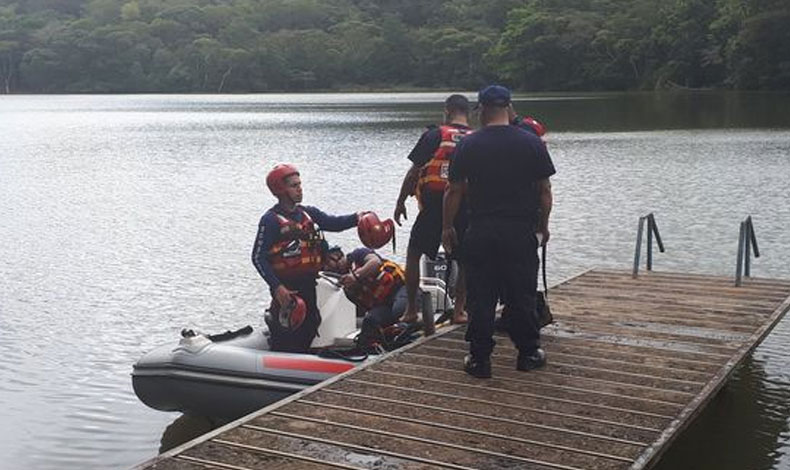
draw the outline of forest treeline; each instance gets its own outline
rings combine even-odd
[[[790,0],[141,0],[0,0],[0,91],[10,93],[115,92],[237,92],[409,88],[473,88],[497,80],[524,91],[665,89],[675,87],[790,90]]]

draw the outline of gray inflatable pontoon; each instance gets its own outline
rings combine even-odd
[[[188,414],[227,419],[235,419],[352,368],[368,359],[364,357],[337,358],[324,355],[275,352],[269,350],[269,334],[267,328],[253,328],[248,326],[237,331],[214,336],[184,331],[178,344],[163,345],[144,355],[133,367],[132,384],[137,397],[149,407],[164,411],[178,411]],[[356,310],[330,278],[320,278],[318,284],[318,302],[322,317],[319,335],[313,343],[313,348],[326,350],[350,344],[357,332]],[[421,289],[429,293],[434,311],[444,311],[447,301],[443,282],[435,278],[424,278]]]
[[[269,351],[268,330],[247,327],[219,340],[201,334],[183,337],[176,346],[166,345],[149,352],[135,364],[132,376],[133,387],[138,398],[149,407],[164,411],[178,411],[189,414],[231,419],[239,417],[354,367],[357,363],[341,359],[330,359],[311,354],[282,353]]]

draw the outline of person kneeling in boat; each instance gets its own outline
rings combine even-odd
[[[383,258],[373,250],[365,247],[355,249],[345,256],[340,247],[334,246],[327,251],[324,262],[324,269],[341,275],[339,282],[349,300],[357,306],[358,312],[365,312],[360,335],[357,342],[359,346],[365,348],[378,341],[383,337],[383,329],[396,323],[400,316],[405,312],[407,304],[407,295],[404,270],[396,263]]]
[[[269,329],[271,351],[308,352],[321,322],[321,317],[317,306],[316,279],[321,268],[326,244],[321,231],[339,232],[356,226],[360,217],[357,213],[341,216],[329,215],[314,207],[300,205],[303,195],[299,170],[291,164],[278,164],[268,173],[266,181],[268,188],[279,201],[261,217],[252,255],[253,264],[269,286],[272,297],[271,315],[265,318]],[[296,296],[300,297],[306,305],[306,313],[303,320],[295,321],[281,317],[282,306],[290,306],[298,303]]]

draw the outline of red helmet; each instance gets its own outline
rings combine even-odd
[[[382,222],[374,212],[367,212],[359,218],[357,227],[359,238],[366,247],[373,249],[379,249],[393,239],[395,229],[392,219],[388,219]]]
[[[282,326],[291,330],[297,330],[304,322],[307,312],[307,308],[306,304],[302,298],[296,295],[291,295],[292,301],[288,304],[280,308],[279,317],[280,323]]]
[[[285,193],[286,188],[285,183],[286,178],[293,175],[299,175],[299,172],[296,167],[290,164],[278,164],[267,174],[266,183],[269,189],[275,196],[279,196]]]
[[[546,127],[540,122],[530,116],[527,116],[522,120],[531,127],[532,127],[536,134],[541,137],[546,134]]]

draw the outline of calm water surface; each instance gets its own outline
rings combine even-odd
[[[269,293],[248,259],[259,217],[274,201],[264,188],[265,172],[278,161],[293,161],[302,171],[306,201],[334,214],[366,209],[389,215],[408,164],[405,157],[424,126],[440,118],[443,94],[367,94],[355,95],[172,96],[0,96],[0,464],[1,469],[103,469],[128,467],[213,426],[209,421],[149,410],[137,400],[130,385],[131,366],[142,354],[160,344],[174,341],[184,326],[211,332],[260,323]],[[734,271],[738,222],[751,213],[763,256],[754,263],[755,276],[790,278],[790,114],[790,94],[708,94],[682,95],[547,95],[523,97],[517,108],[540,118],[550,127],[549,146],[557,167],[549,275],[554,282],[594,266],[629,268],[638,216],[654,211],[668,251],[656,258],[656,268],[729,275]],[[785,320],[736,373],[732,381],[664,459],[660,469],[790,469],[790,326]],[[331,236],[331,241],[352,248],[354,231]],[[410,221],[398,231],[400,245],[405,247]]]

